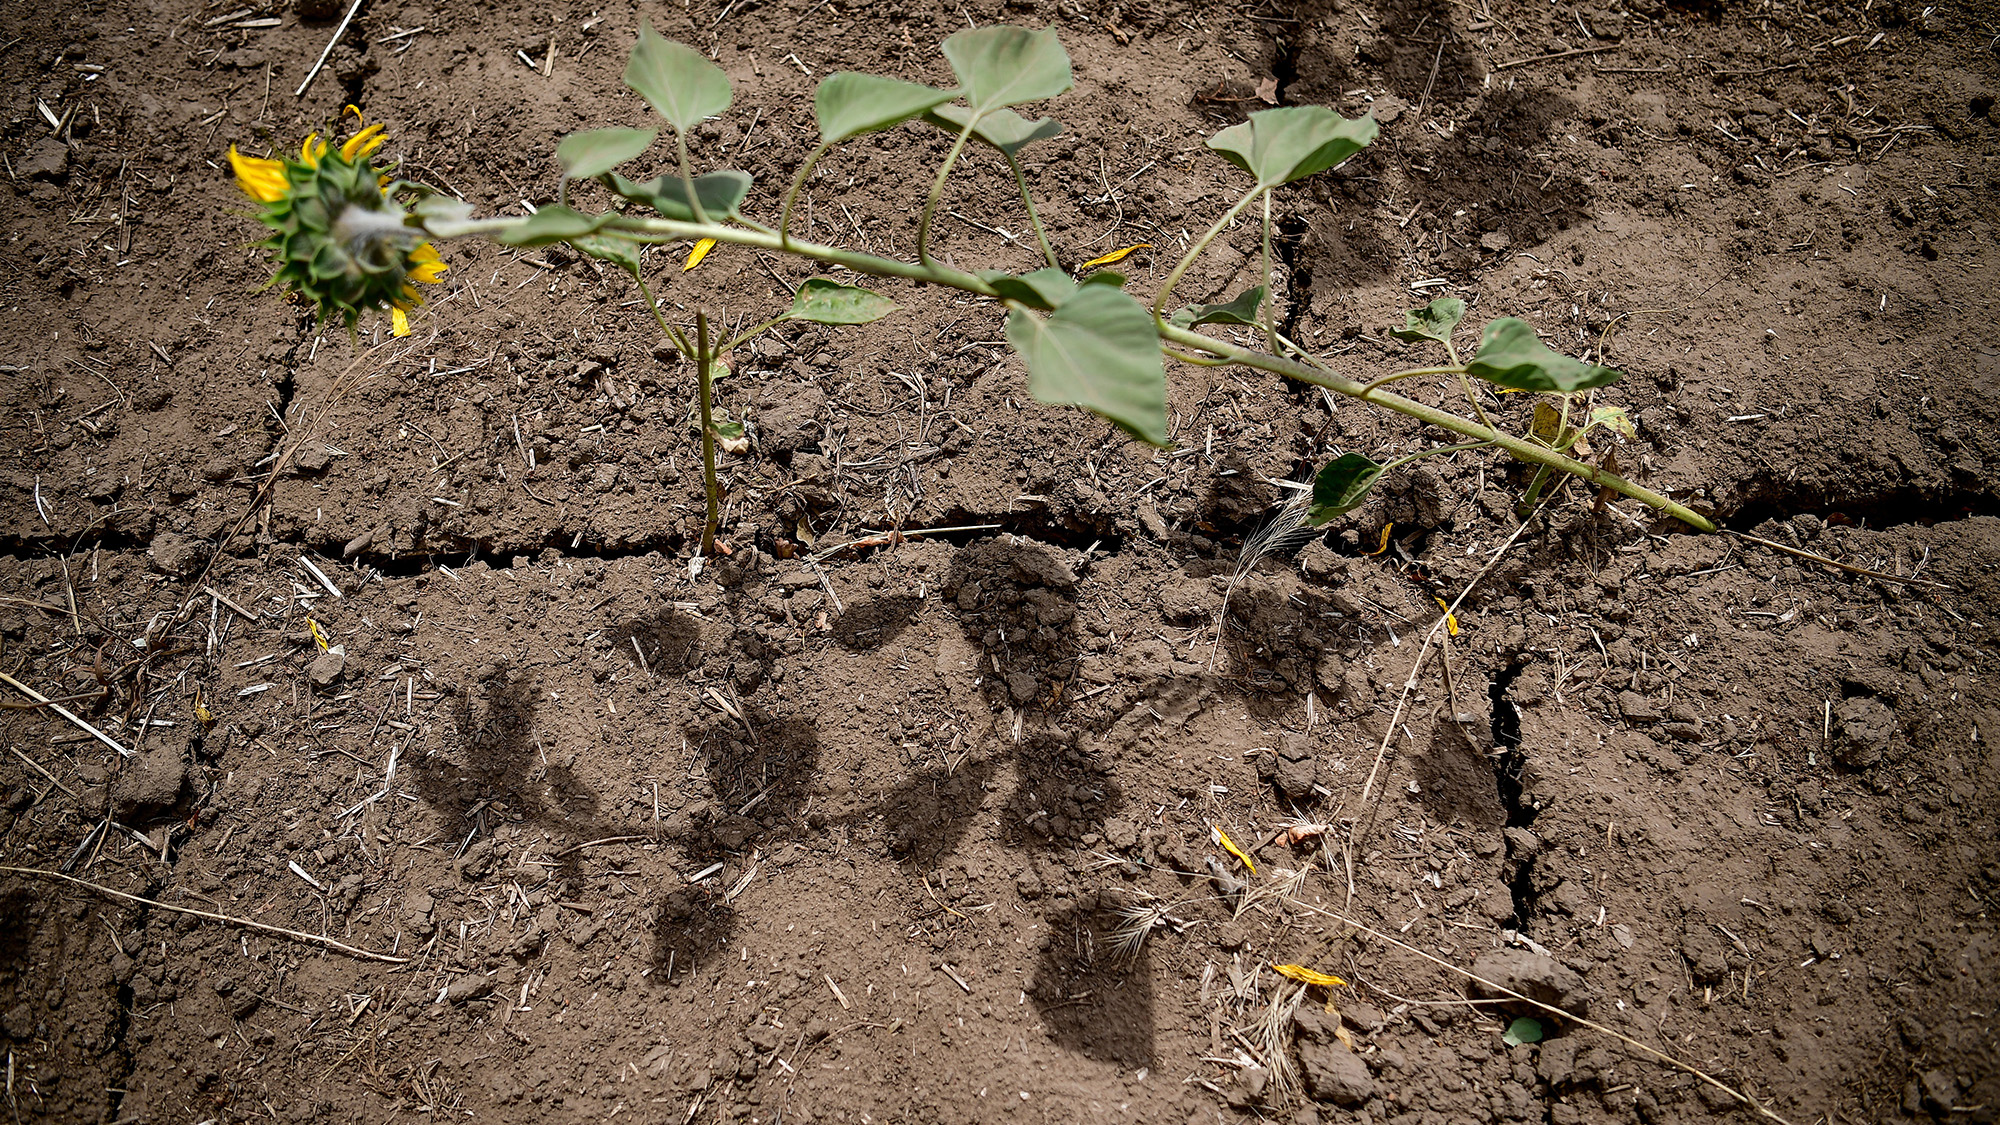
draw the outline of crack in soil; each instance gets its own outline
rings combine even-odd
[[[1495,751],[1492,757],[1497,795],[1506,814],[1504,828],[1529,828],[1539,814],[1539,807],[1524,799],[1523,773],[1526,765],[1526,755],[1522,748],[1521,719],[1519,711],[1508,695],[1513,684],[1527,666],[1516,662],[1496,675],[1489,688],[1491,704],[1491,730]],[[1516,929],[1524,930],[1536,913],[1539,895],[1533,884],[1534,856],[1509,856],[1516,867],[1508,883],[1514,906],[1513,922]]]

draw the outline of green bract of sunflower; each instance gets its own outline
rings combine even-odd
[[[270,283],[296,291],[314,304],[321,323],[337,315],[353,331],[363,308],[389,308],[395,335],[408,335],[407,310],[423,302],[413,282],[436,283],[446,267],[433,247],[405,223],[406,212],[392,197],[395,184],[369,158],[385,139],[381,123],[363,128],[335,150],[312,134],[300,147],[297,159],[245,157],[232,146],[228,153],[239,187],[261,206],[256,217],[274,233],[257,245],[273,251],[279,265]]]

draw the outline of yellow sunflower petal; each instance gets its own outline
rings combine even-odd
[[[301,145],[300,154],[302,163],[310,167],[316,167],[327,150],[327,144],[319,139],[318,133],[310,134]]]
[[[684,272],[690,271],[698,266],[713,249],[716,244],[716,240],[711,238],[705,238],[698,241],[692,249],[683,267]]]
[[[284,197],[289,187],[282,162],[276,160],[241,156],[232,144],[228,154],[239,188],[248,196],[261,203],[274,202]]]
[[[1280,974],[1296,981],[1309,985],[1328,987],[1345,985],[1347,982],[1336,976],[1316,971],[1297,964],[1273,964],[1272,968]]]
[[[379,123],[366,127],[343,143],[340,151],[345,159],[352,161],[359,156],[364,157],[371,154],[386,141],[384,124]]]
[[[412,334],[407,315],[401,307],[392,307],[392,336],[399,337],[405,337]]]
[[[1140,249],[1152,248],[1152,244],[1143,242],[1116,250],[1089,261],[1078,267],[1079,272],[1117,263]]]
[[[1219,827],[1211,825],[1213,839],[1229,853],[1243,863],[1252,874],[1256,874],[1256,868],[1252,859],[1235,844]]]

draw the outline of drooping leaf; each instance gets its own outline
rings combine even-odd
[[[1502,1041],[1509,1046],[1518,1046],[1541,1041],[1544,1033],[1542,1025],[1538,1020],[1528,1017],[1518,1017],[1512,1021],[1507,1029],[1503,1032]]]
[[[566,207],[550,206],[541,209],[520,225],[506,228],[494,236],[504,244],[519,247],[532,247],[562,242],[591,234],[618,216],[612,212],[585,214]]]
[[[814,97],[815,116],[824,142],[837,143],[861,134],[885,129],[915,117],[958,96],[958,90],[939,90],[928,86],[854,72],[839,72],[830,75],[819,84]]]
[[[704,238],[697,241],[692,248],[683,266],[683,272],[693,271],[703,261],[714,248],[716,244],[716,240],[712,238]]]
[[[827,325],[849,325],[870,323],[887,315],[897,307],[893,301],[873,291],[841,284],[826,278],[811,278],[801,284],[787,317]]]
[[[999,271],[983,271],[978,275],[990,284],[1003,299],[1015,301],[1045,311],[1059,308],[1078,291],[1077,283],[1061,270],[1051,267],[1046,267],[1018,277]]]
[[[1007,339],[1028,363],[1030,393],[1040,402],[1056,405],[1078,405],[1090,409],[1153,445],[1167,444],[1166,380],[1151,315],[1135,298],[1109,286],[1091,285],[1082,287],[1048,318],[1018,308],[1007,318]]]
[[[607,128],[572,133],[561,141],[556,152],[567,179],[588,179],[609,171],[641,154],[654,141],[658,131],[626,128]]]
[[[980,118],[972,133],[974,138],[1011,156],[1035,141],[1056,136],[1064,130],[1062,124],[1047,116],[1031,122],[1007,108],[989,112]],[[960,105],[940,105],[922,115],[925,121],[953,134],[963,131],[967,121],[972,119],[973,110]]]
[[[1121,248],[1083,263],[1079,270],[1088,270],[1117,263],[1141,249],[1151,248],[1152,244],[1143,242]]]
[[[684,133],[702,121],[727,109],[733,97],[727,75],[707,58],[686,45],[660,37],[650,26],[650,21],[642,18],[639,37],[623,76],[624,83],[639,94],[676,129]]]
[[[1434,341],[1448,344],[1454,330],[1465,315],[1465,302],[1456,298],[1436,298],[1423,308],[1406,312],[1404,328],[1390,330],[1390,335],[1406,342]]]
[[[1359,453],[1347,453],[1324,466],[1315,477],[1307,521],[1310,526],[1319,527],[1360,505],[1386,468]]]
[[[1126,275],[1116,271],[1105,269],[1091,273],[1080,282],[1081,286],[1100,285],[1122,289],[1128,279]]]
[[[1380,128],[1372,118],[1346,119],[1322,106],[1299,106],[1253,112],[1247,121],[1219,132],[1206,143],[1227,160],[1255,177],[1260,185],[1270,187],[1298,180],[1342,163],[1376,138]]]
[[[1526,322],[1516,318],[1503,318],[1489,324],[1485,330],[1478,352],[1466,366],[1468,373],[1503,387],[1519,390],[1565,393],[1609,385],[1623,376],[1614,369],[1585,363],[1554,351],[1543,344]]]
[[[1037,32],[1005,24],[957,32],[946,39],[941,47],[963,88],[965,100],[979,113],[1053,97],[1068,91],[1073,84],[1069,58],[1052,28]]]
[[[590,257],[611,263],[633,274],[637,274],[641,267],[640,246],[628,239],[598,235],[592,235],[572,239],[572,245]]]
[[[1536,401],[1534,408],[1530,431],[1530,436],[1538,442],[1553,447],[1560,441],[1564,427],[1563,412],[1547,401]]]
[[[1257,311],[1265,297],[1266,289],[1260,285],[1246,291],[1227,303],[1185,306],[1173,315],[1170,321],[1173,325],[1183,328],[1212,323],[1256,325]]]
[[[642,183],[632,181],[614,172],[599,178],[613,191],[628,199],[650,207],[666,218],[686,222],[694,221],[695,216],[688,204],[686,182],[679,177],[662,176]],[[732,169],[696,175],[692,183],[709,219],[732,217],[736,215],[752,184],[752,176]]]
[[[1637,440],[1637,429],[1626,408],[1620,406],[1597,407],[1591,411],[1590,426],[1601,426],[1614,432],[1628,440]]]

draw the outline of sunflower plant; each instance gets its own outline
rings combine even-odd
[[[1618,381],[1620,372],[1559,354],[1541,342],[1527,322],[1507,317],[1489,323],[1471,357],[1461,357],[1452,336],[1466,309],[1460,301],[1439,301],[1409,314],[1397,337],[1443,345],[1450,362],[1358,381],[1280,332],[1270,270],[1276,189],[1337,168],[1377,137],[1376,123],[1313,106],[1266,109],[1208,139],[1207,148],[1251,178],[1250,187],[1187,249],[1150,301],[1133,296],[1109,255],[1066,270],[1037,213],[1017,156],[1028,146],[1062,132],[1060,122],[1016,111],[1065,94],[1073,85],[1069,58],[1054,31],[992,26],[958,32],[941,43],[957,85],[945,88],[856,73],[831,73],[816,88],[812,107],[821,138],[783,195],[775,227],[744,214],[753,178],[738,169],[695,172],[686,134],[703,121],[729,111],[734,93],[724,72],[694,48],[662,38],[644,20],[622,79],[656,111],[672,136],[672,170],[643,181],[620,174],[659,140],[660,128],[603,127],[570,134],[555,149],[562,175],[557,202],[525,217],[475,217],[471,205],[396,179],[368,161],[381,142],[379,126],[367,126],[335,151],[309,137],[297,160],[231,157],[244,190],[261,203],[281,281],[352,325],[361,307],[386,307],[397,317],[421,299],[410,281],[432,281],[443,268],[427,240],[480,237],[521,248],[562,242],[629,273],[663,336],[697,367],[696,398],[708,501],[700,548],[711,555],[719,513],[714,446],[738,432],[712,409],[713,374],[731,350],[778,323],[866,324],[896,307],[882,294],[817,277],[801,285],[790,308],[728,340],[697,294],[692,325],[671,323],[648,283],[642,250],[650,244],[692,243],[695,259],[721,244],[782,253],[876,277],[948,286],[991,300],[1006,311],[1005,337],[1026,362],[1028,391],[1042,403],[1085,407],[1149,444],[1168,444],[1165,362],[1255,368],[1417,419],[1468,440],[1421,453],[1492,447],[1547,474],[1566,473],[1642,502],[1700,531],[1716,530],[1709,518],[1607,469],[1573,457],[1592,426],[1629,431],[1622,413],[1595,411],[1581,427],[1569,422],[1571,400]],[[814,166],[852,138],[922,121],[954,137],[919,212],[914,262],[805,241],[792,233],[793,207]],[[956,162],[975,143],[1004,156],[1048,265],[1025,274],[952,269],[930,255],[930,228]],[[1255,206],[1262,229],[1261,283],[1228,301],[1169,309],[1176,286],[1218,236]],[[1317,526],[1352,508],[1395,466],[1350,453],[1325,466],[1315,479],[1310,519]],[[1498,429],[1471,393],[1474,379],[1507,391],[1544,392],[1562,404],[1559,424],[1517,436]],[[1384,389],[1392,382],[1423,376],[1456,378],[1468,394],[1474,418],[1444,411]],[[570,205],[570,183],[596,182],[621,201],[613,208],[590,212]],[[1213,325],[1249,327],[1262,336],[1262,350],[1196,330]]]

